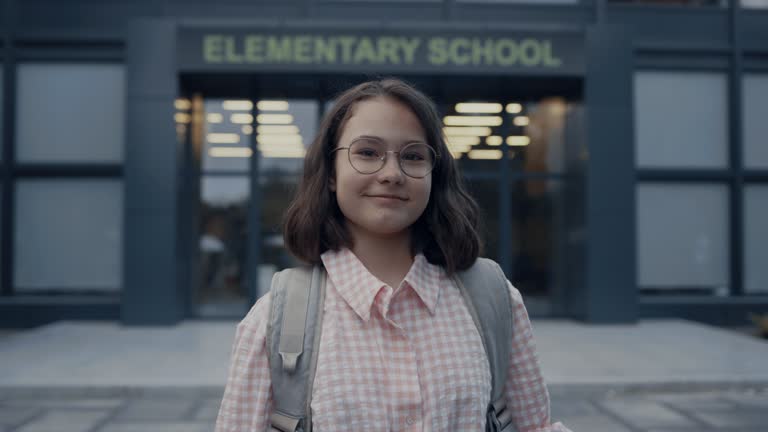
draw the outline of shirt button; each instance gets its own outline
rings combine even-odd
[[[413,417],[409,416],[406,418],[406,422],[408,425],[412,425],[414,424],[414,420]]]

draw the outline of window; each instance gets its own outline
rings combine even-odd
[[[725,168],[728,162],[727,155],[727,89],[726,75],[719,73],[691,72],[645,72],[636,72],[634,81],[635,103],[635,138],[637,166],[643,168]]]
[[[637,255],[638,283],[641,288],[662,291],[727,295],[729,280],[728,192],[725,185],[710,184],[704,185],[692,185],[665,183],[639,185],[637,192]]]
[[[747,8],[768,8],[768,0],[741,0],[741,3],[742,7]]]
[[[74,162],[119,163],[123,161],[125,86],[124,69],[123,65],[101,64],[53,64],[29,63],[18,65],[18,71],[16,133],[17,159],[21,162],[43,163],[48,162]]]
[[[768,137],[768,123],[766,119],[766,111],[765,102],[768,98],[768,74],[747,74],[743,80],[743,94],[742,109],[743,121],[742,126],[744,147],[743,152],[743,163],[745,168],[760,169],[768,169],[768,145],[766,145],[766,137]]]
[[[607,0],[612,3],[635,4],[671,6],[714,6],[727,7],[728,3],[728,0]]]
[[[98,291],[116,291],[120,289],[122,278],[122,228],[123,190],[121,180],[80,180],[56,179],[52,180],[23,180],[18,182],[15,211],[16,227],[14,234],[14,245],[15,291],[20,292],[29,292],[73,290]]]
[[[745,187],[744,206],[744,284],[746,293],[768,293],[768,268],[765,264],[768,253],[768,226],[765,222],[768,218],[768,185],[754,185]]]

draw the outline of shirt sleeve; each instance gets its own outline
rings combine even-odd
[[[261,432],[267,430],[272,403],[270,371],[266,346],[266,336],[272,296],[268,293],[258,300],[244,319],[238,324],[232,349],[230,366],[226,386],[216,422],[215,432]]]
[[[513,314],[513,332],[510,347],[510,359],[508,369],[508,375],[505,390],[508,405],[507,409],[512,409],[512,421],[519,432],[572,432],[560,423],[550,424],[550,402],[548,390],[542,376],[532,331],[531,323],[520,292],[507,281],[512,300]]]

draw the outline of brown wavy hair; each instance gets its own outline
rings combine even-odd
[[[321,122],[318,133],[305,156],[303,174],[297,192],[284,217],[283,233],[286,246],[289,252],[301,260],[313,264],[321,264],[320,255],[328,250],[337,250],[343,247],[352,248],[353,240],[345,225],[345,219],[329,186],[330,179],[334,177],[334,158],[331,152],[336,146],[345,123],[352,115],[355,104],[366,99],[385,96],[393,98],[409,107],[417,117],[425,131],[428,143],[436,152],[438,156],[432,175],[432,187],[429,201],[423,213],[412,227],[412,251],[423,253],[430,263],[443,266],[449,274],[469,268],[482,252],[482,242],[478,232],[478,206],[465,189],[457,167],[447,148],[442,131],[442,123],[433,102],[425,95],[410,85],[398,79],[389,78],[361,83],[340,94]]]

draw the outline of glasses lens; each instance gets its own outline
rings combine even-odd
[[[412,144],[403,148],[400,152],[400,165],[406,175],[418,178],[424,177],[430,173],[434,167],[436,156],[434,151],[428,144]]]
[[[379,141],[361,139],[356,141],[350,145],[349,152],[349,159],[354,169],[363,174],[369,174],[378,171],[384,165],[383,156],[386,150],[384,145]]]

